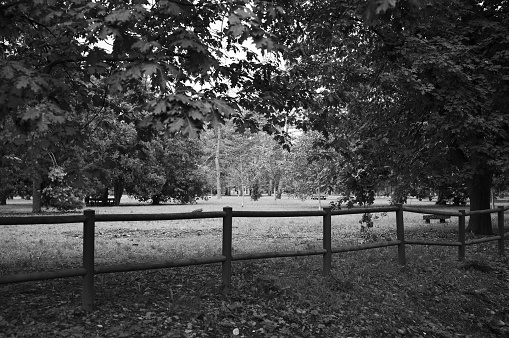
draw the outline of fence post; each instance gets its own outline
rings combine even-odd
[[[404,225],[403,210],[403,205],[401,204],[397,204],[398,208],[396,212],[397,239],[401,242],[398,245],[398,262],[400,265],[404,265],[406,263],[405,246]]]
[[[323,247],[327,252],[323,256],[323,276],[329,276],[331,271],[332,252],[331,251],[332,247],[331,246],[331,213],[332,207],[326,207],[322,209],[327,213],[323,217]]]
[[[84,215],[86,218],[83,229],[83,266],[86,270],[86,274],[83,276],[82,285],[82,308],[86,311],[92,311],[93,309],[95,293],[94,288],[94,271],[95,265],[94,261],[95,239],[95,210],[84,210]]]
[[[226,257],[226,260],[222,264],[222,293],[225,295],[229,294],[231,290],[232,259],[232,207],[224,207],[223,210],[226,214],[223,218],[223,230],[222,251],[222,255]]]
[[[498,216],[498,233],[501,238],[499,239],[498,244],[499,255],[503,256],[505,253],[505,245],[504,241],[505,237],[504,222],[504,209],[503,205],[498,207],[499,211],[497,212]]]
[[[459,217],[459,228],[458,241],[460,242],[460,246],[458,248],[458,260],[460,261],[464,261],[465,257],[465,252],[466,248],[465,241],[466,227],[466,223],[465,210],[460,210],[458,211],[462,214]]]

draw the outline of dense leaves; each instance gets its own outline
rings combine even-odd
[[[386,10],[367,26],[362,23],[361,13],[355,3],[330,1],[317,4],[303,2],[293,11],[300,19],[299,26],[301,30],[294,36],[294,42],[286,55],[290,63],[289,71],[296,83],[304,83],[307,88],[309,106],[302,111],[303,127],[317,129],[334,138],[333,145],[351,161],[352,172],[365,172],[368,179],[376,181],[383,177],[395,183],[403,183],[407,186],[424,185],[434,188],[467,185],[473,210],[489,208],[489,189],[493,175],[503,174],[509,159],[501,149],[507,147],[508,137],[507,113],[503,107],[507,105],[508,71],[507,52],[508,9],[505,2],[447,1],[399,1],[377,2]],[[492,232],[488,217],[471,217],[471,229],[476,232]]]
[[[51,124],[63,122],[70,107],[85,108],[89,102],[100,103],[100,98],[92,95],[86,86],[94,79],[103,78],[109,93],[124,93],[134,81],[146,80],[156,95],[142,104],[151,113],[144,122],[167,127],[172,132],[182,131],[193,136],[206,123],[215,124],[234,113],[239,100],[230,94],[230,89],[248,87],[259,92],[261,87],[253,82],[252,73],[263,66],[259,60],[259,55],[241,44],[250,38],[261,51],[275,50],[277,46],[266,28],[276,22],[281,14],[281,8],[265,2],[217,1],[177,2],[121,1],[93,2],[81,0],[65,1],[26,0],[2,2],[2,57],[0,67],[1,88],[0,99],[3,115],[12,114],[26,126],[43,130]],[[240,52],[247,57],[241,60],[232,55]]]
[[[207,190],[204,174],[199,166],[199,162],[201,158],[201,152],[196,141],[182,138],[174,138],[158,137],[148,142],[141,142],[138,157],[130,162],[125,173],[126,192],[141,201],[151,201],[154,205],[170,200],[182,203],[195,203],[196,199],[205,195]]]

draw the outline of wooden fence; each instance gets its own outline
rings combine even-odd
[[[461,210],[457,212],[429,210],[399,205],[385,207],[359,208],[344,210],[332,210],[328,208],[318,211],[234,211],[229,207],[225,207],[222,212],[217,212],[150,214],[102,214],[96,215],[94,210],[85,210],[83,215],[64,216],[8,217],[0,217],[0,225],[79,223],[83,223],[83,267],[79,268],[0,276],[0,284],[82,276],[82,308],[88,311],[93,310],[94,298],[94,276],[98,274],[167,268],[218,263],[222,264],[222,292],[228,294],[231,290],[232,261],[301,256],[323,255],[323,276],[329,275],[331,270],[332,254],[343,252],[397,246],[398,264],[405,264],[405,245],[423,245],[454,246],[458,247],[458,260],[465,260],[465,246],[498,240],[498,250],[500,255],[504,255],[504,240],[506,236],[504,229],[504,213],[509,207],[499,207],[495,209],[472,211]],[[150,221],[193,219],[203,218],[222,218],[223,227],[222,238],[222,255],[216,256],[155,262],[101,266],[94,266],[95,223],[102,222]],[[312,250],[232,254],[232,218],[247,217],[312,217],[323,216],[323,248]],[[372,213],[379,212],[396,212],[396,240],[352,246],[332,247],[331,228],[331,217],[338,215]],[[404,221],[404,211],[415,213],[435,214],[458,217],[458,240],[454,242],[411,240],[405,240]],[[498,213],[498,235],[467,241],[465,237],[465,216],[482,213]]]

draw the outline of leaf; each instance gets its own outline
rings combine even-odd
[[[228,105],[226,101],[217,99],[212,102],[213,107],[219,112],[226,117],[229,117],[237,114],[237,111],[229,105]]]
[[[20,89],[27,88],[30,84],[30,79],[26,76],[22,76],[18,78],[18,80],[15,85],[16,87],[16,88]]]
[[[229,22],[230,26],[239,25],[241,24],[241,20],[240,19],[237,15],[233,14],[229,14],[231,15],[228,18],[228,24]]]
[[[154,113],[155,115],[159,115],[165,112],[166,112],[167,105],[165,100],[159,100],[154,108]]]
[[[193,108],[188,111],[188,116],[196,120],[202,121],[204,117],[204,116],[203,112],[199,109]]]
[[[183,39],[182,40],[178,40],[172,44],[175,45],[180,45],[182,48],[187,49],[191,49],[199,53],[201,53],[206,54],[208,50],[207,49],[203,44],[197,42],[190,39]]]
[[[6,65],[2,68],[1,73],[4,78],[11,79],[15,77],[14,69],[8,65]]]
[[[156,73],[158,69],[158,65],[156,64],[145,64],[141,66],[142,71],[143,71],[146,76],[151,76]]]
[[[172,134],[173,133],[183,130],[182,129],[186,124],[185,120],[182,118],[176,118],[173,122],[169,124],[169,130]]]
[[[247,28],[240,24],[239,24],[228,27],[228,30],[231,34],[233,37],[237,37],[241,36],[246,29]]]
[[[111,23],[118,22],[125,22],[130,20],[132,15],[132,14],[129,10],[125,9],[117,9],[119,10],[114,10],[111,14],[107,15],[105,19],[105,22]]]
[[[386,11],[391,7],[395,7],[396,3],[397,0],[378,0],[378,6],[376,9],[376,14],[378,14],[382,13]]]

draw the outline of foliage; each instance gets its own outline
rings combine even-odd
[[[287,188],[298,198],[305,199],[316,193],[323,194],[333,190],[337,184],[340,170],[338,165],[339,161],[339,155],[323,144],[322,136],[318,133],[310,131],[296,137],[288,155],[287,166]]]
[[[355,170],[364,169],[375,181],[380,180],[382,172],[385,180],[403,178],[409,183],[430,179],[436,181],[439,186],[448,181],[468,184],[472,211],[486,206],[491,176],[508,165],[509,157],[500,150],[507,146],[507,99],[508,63],[504,53],[507,48],[506,33],[509,27],[506,3],[447,0],[449,1],[430,1],[419,7],[417,2],[407,1],[378,2],[386,11],[365,27],[355,3],[326,1],[319,4],[304,2],[294,8],[293,13],[301,23],[293,38],[294,43],[285,55],[290,63],[289,71],[295,83],[306,83],[308,107],[302,110],[303,122],[301,127],[319,130],[334,138],[335,148],[353,161]],[[491,225],[476,216],[469,219],[475,232],[491,232]]]
[[[282,186],[281,181],[284,180],[287,158],[282,146],[265,133],[261,132],[239,131],[233,120],[228,120],[220,127],[221,141],[219,156],[221,184],[230,188],[234,188],[241,192],[243,187],[249,187],[257,180],[261,192],[265,190],[270,194]],[[200,135],[202,148],[205,154],[204,159],[209,173],[214,173],[215,167],[217,128],[205,132]],[[209,175],[209,185],[215,181],[216,176]]]
[[[202,154],[196,141],[180,137],[167,138],[163,134],[147,142],[140,142],[139,156],[129,161],[129,169],[125,175],[126,192],[141,201],[150,201],[155,205],[169,200],[173,200],[179,203],[195,203],[197,198],[204,196],[207,192],[207,187],[204,175],[199,165]]]
[[[403,204],[407,203],[407,199],[410,193],[407,185],[399,184],[401,185],[396,186],[392,194],[390,203],[393,204]]]
[[[12,196],[16,193],[17,188],[17,184],[19,181],[19,168],[21,160],[15,156],[11,155],[7,155],[2,154],[0,158],[0,205],[5,203],[6,199]]]
[[[438,197],[436,204],[446,204],[451,203],[456,206],[461,205],[466,205],[468,197],[468,192],[465,186],[454,186],[440,187]]]
[[[89,85],[96,79],[102,79],[106,85],[107,94],[125,93],[133,83],[147,81],[152,92],[157,94],[146,100],[140,100],[138,106],[150,112],[143,121],[160,129],[194,135],[207,124],[216,125],[233,114],[240,104],[250,105],[250,98],[231,95],[234,90],[244,89],[259,94],[269,91],[257,77],[271,67],[260,60],[261,55],[242,44],[249,40],[264,54],[280,48],[270,30],[277,26],[283,27],[283,9],[279,5],[260,1],[239,2],[234,0],[185,2],[113,1],[78,1],[64,2],[48,0],[22,0],[2,3],[2,24],[0,32],[5,52],[0,64],[1,91],[0,100],[4,115],[12,115],[31,128],[41,130],[65,121],[69,107],[84,108],[90,103],[101,107],[102,98],[89,90]],[[44,103],[44,109],[36,108]],[[237,52],[242,58],[234,57]]]
[[[250,195],[252,200],[257,201],[262,197],[262,194],[260,190],[258,181],[256,179],[252,185],[251,184],[250,191]]]
[[[72,188],[66,178],[66,173],[63,167],[55,166],[49,171],[48,176],[50,184],[42,190],[42,204],[48,207],[53,207],[60,211],[72,211],[78,209],[82,209],[84,205],[83,198],[79,192]]]

